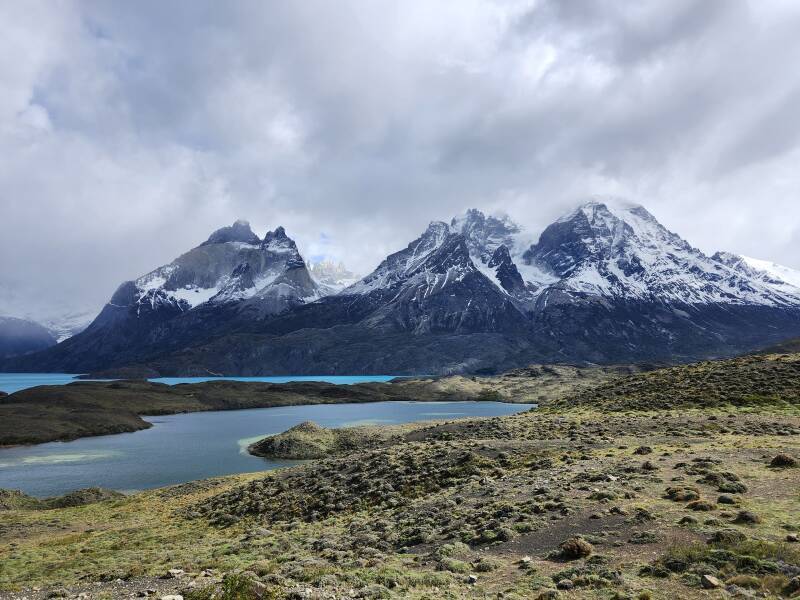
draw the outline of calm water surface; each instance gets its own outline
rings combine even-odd
[[[533,406],[490,402],[381,402],[377,403],[299,406],[195,413],[144,418],[154,424],[152,428],[138,432],[87,438],[65,443],[57,442],[31,446],[0,449],[0,488],[20,489],[35,496],[50,496],[85,487],[98,486],[125,491],[131,491],[168,485],[208,477],[276,468],[293,464],[289,461],[274,461],[251,456],[246,451],[247,445],[266,435],[278,433],[306,420],[312,420],[325,427],[339,427],[366,424],[389,424],[473,416],[497,416],[517,413]]]

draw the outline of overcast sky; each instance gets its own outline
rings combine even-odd
[[[536,233],[575,204],[592,196],[611,195],[642,203],[666,225],[706,252],[725,249],[800,267],[800,1],[662,0],[632,2],[581,0],[491,2],[482,0],[314,1],[140,1],[0,0],[0,313],[43,314],[62,308],[100,307],[119,283],[167,262],[237,218],[249,219],[258,234],[283,224],[307,256],[330,255],[362,274],[419,234],[431,220],[445,220],[469,207],[505,212]]]

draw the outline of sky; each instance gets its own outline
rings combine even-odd
[[[328,256],[365,275],[389,253],[406,246],[433,220],[447,220],[470,207],[507,214],[535,233],[577,204],[593,197],[613,197],[641,203],[669,228],[708,253],[722,249],[800,267],[800,2],[769,0],[644,0],[636,3],[611,0],[424,0],[184,1],[0,0],[0,313],[37,316],[101,307],[119,283],[164,264],[238,218],[248,219],[259,236],[282,224],[306,256]]]

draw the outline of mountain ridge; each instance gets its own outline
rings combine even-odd
[[[614,206],[590,200],[546,227],[535,244],[521,244],[523,228],[507,217],[487,216],[474,208],[448,222],[435,221],[405,248],[389,255],[371,273],[340,289],[318,282],[282,226],[258,239],[244,220],[214,232],[207,241],[176,260],[122,286],[87,331],[50,350],[17,362],[20,367],[70,366],[72,370],[96,370],[135,365],[167,374],[216,372],[229,374],[334,373],[390,372],[399,374],[442,373],[510,368],[531,361],[589,363],[692,359],[735,354],[800,334],[800,288],[778,277],[793,270],[775,264],[769,272],[753,260],[722,253],[708,256],[665,228],[641,205]]]

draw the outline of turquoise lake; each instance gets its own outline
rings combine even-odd
[[[341,427],[368,424],[397,424],[417,421],[444,420],[475,416],[487,417],[513,414],[534,407],[530,405],[489,402],[414,402],[399,401],[356,404],[314,405],[194,413],[144,418],[154,426],[138,432],[85,438],[69,442],[57,442],[0,449],[0,488],[18,489],[39,497],[58,495],[76,489],[97,486],[128,492],[174,484],[210,477],[278,468],[295,464],[290,461],[266,460],[246,453],[247,446],[264,436],[281,432],[303,421],[311,420],[325,427]],[[41,374],[9,375],[0,373],[0,386],[23,388],[35,385],[68,383],[73,377],[66,375]],[[240,380],[281,382],[303,380],[321,380],[344,384],[362,381],[387,381],[391,376],[372,377],[339,377],[235,378]],[[163,380],[167,383],[199,381],[203,379],[182,378]]]

